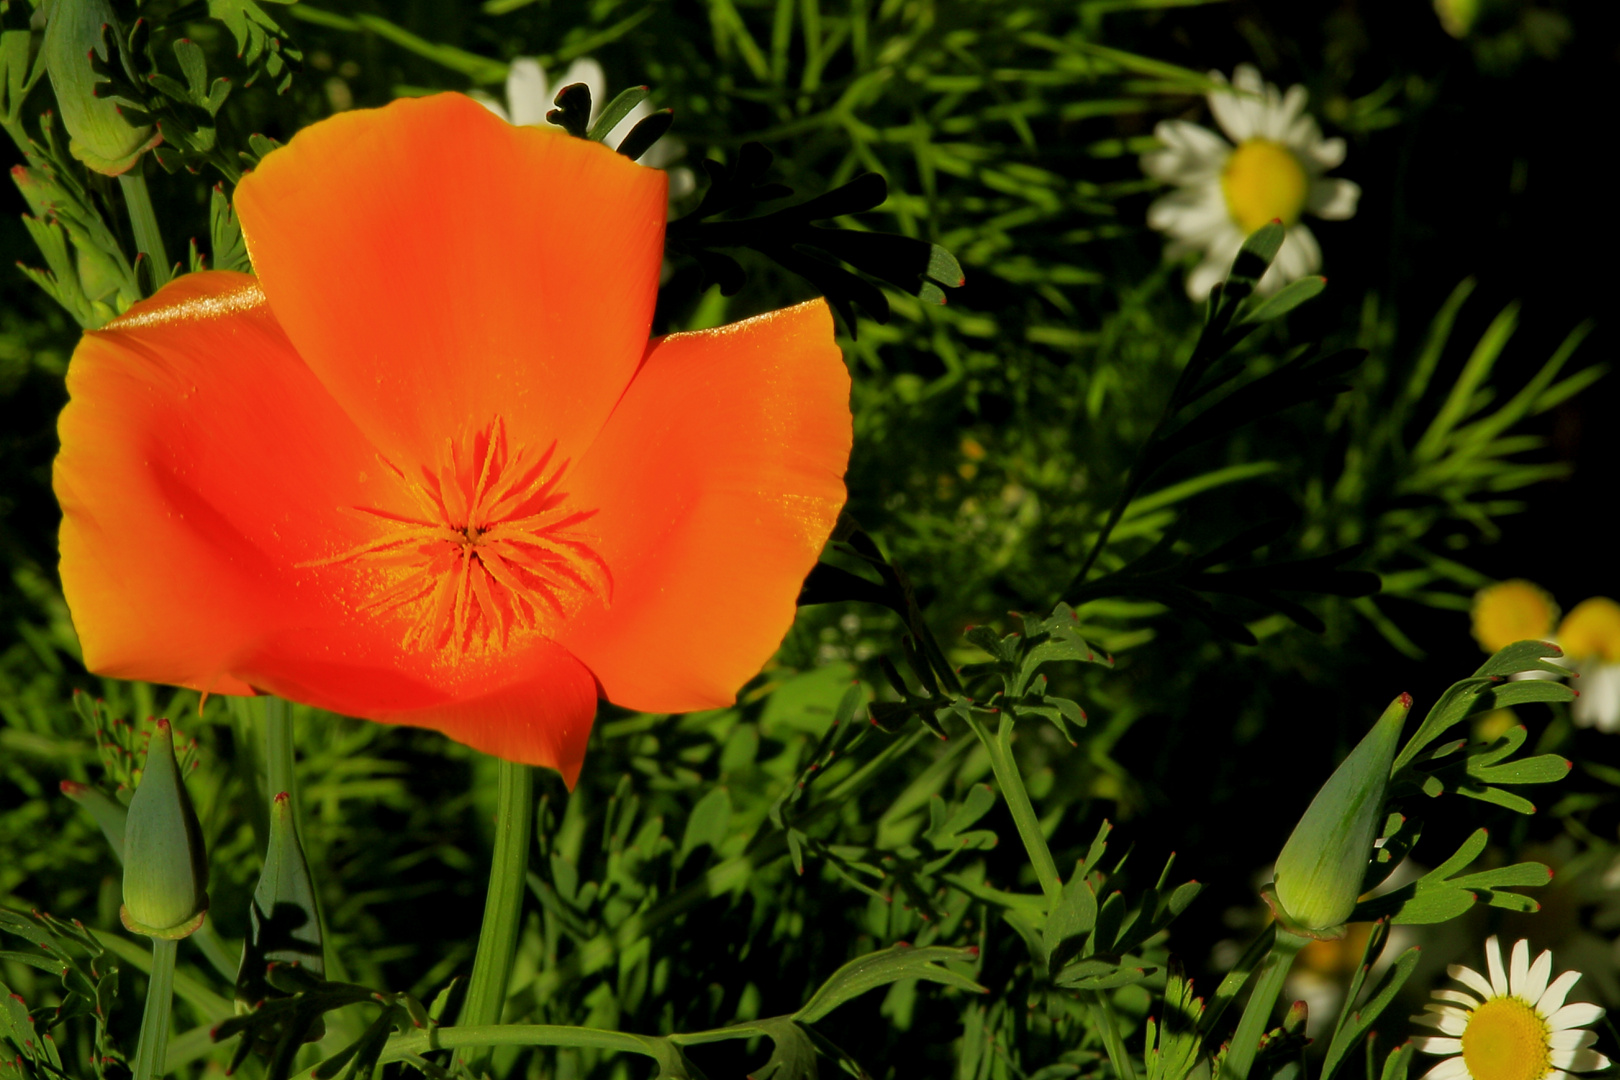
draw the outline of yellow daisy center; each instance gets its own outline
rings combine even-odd
[[[1486,588],[1476,594],[1473,606],[1473,635],[1485,651],[1493,653],[1517,641],[1543,639],[1549,636],[1557,616],[1557,608],[1550,596],[1532,582],[1514,578]]]
[[[1551,1069],[1548,1026],[1534,1007],[1516,997],[1498,997],[1487,1001],[1472,1012],[1461,1038],[1464,1062],[1473,1080],[1541,1080]]]
[[[1577,605],[1565,618],[1559,628],[1557,636],[1560,644],[1567,656],[1579,660],[1595,657],[1609,663],[1620,662],[1620,604],[1606,597],[1593,597]]]
[[[1294,152],[1282,143],[1262,138],[1251,138],[1239,145],[1229,157],[1222,174],[1222,188],[1230,215],[1244,233],[1249,234],[1275,219],[1291,225],[1298,219],[1306,204],[1309,184],[1305,170]]]

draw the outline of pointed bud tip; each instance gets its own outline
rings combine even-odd
[[[1409,710],[1413,704],[1413,697],[1408,693],[1404,692],[1399,695],[1397,700],[1402,708]]]

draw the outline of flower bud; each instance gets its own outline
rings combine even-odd
[[[129,171],[142,153],[163,141],[151,124],[136,126],[125,120],[116,101],[94,96],[98,78],[92,67],[91,52],[106,62],[110,53],[103,39],[103,27],[116,38],[118,26],[110,0],[55,0],[50,9],[42,46],[46,67],[57,101],[59,114],[70,137],[69,151],[89,168],[111,176]]]
[[[206,856],[202,841],[201,828],[181,778],[174,753],[172,733],[168,720],[159,720],[148,746],[142,779],[131,800],[125,824],[122,922],[133,932],[160,938],[184,938],[201,925],[208,906]]]
[[[1356,905],[1382,817],[1382,804],[1401,730],[1412,703],[1411,695],[1403,694],[1391,704],[1369,732],[1321,788],[1288,839],[1275,865],[1275,880],[1265,894],[1279,918],[1290,930],[1313,937],[1336,936]]]

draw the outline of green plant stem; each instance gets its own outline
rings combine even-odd
[[[1259,1046],[1260,1037],[1269,1029],[1275,1005],[1296,954],[1308,943],[1308,939],[1278,928],[1274,942],[1261,970],[1229,1045],[1229,1051],[1221,1072],[1221,1080],[1246,1080]]]
[[[134,234],[138,251],[146,256],[151,264],[152,278],[155,286],[161,286],[170,279],[170,267],[144,175],[144,157],[118,178]]]
[[[132,1066],[133,1080],[151,1080],[163,1076],[171,1023],[174,969],[178,940],[154,938],[152,942],[152,964],[137,1048]]]
[[[1003,714],[997,734],[991,735],[982,722],[970,713],[968,723],[989,754],[994,774],[1030,859],[1038,880],[1049,903],[1055,902],[1062,892],[1062,880],[1032,804],[1011,748],[1013,725],[1011,718]]]
[[[296,789],[294,736],[290,707],[286,700],[273,696],[262,697],[265,734],[266,799],[271,800],[284,791],[290,795],[297,821],[298,802]]]
[[[500,760],[498,777],[496,834],[484,914],[466,999],[460,1016],[461,1026],[499,1025],[515,955],[524,893],[534,811],[532,767]],[[482,1053],[477,1059],[467,1063],[474,1076],[480,1071]]]
[[[1097,1018],[1097,1026],[1101,1032],[1106,1052],[1113,1067],[1120,1080],[1136,1080],[1136,1073],[1128,1052],[1120,1035],[1114,1012],[1106,992],[1094,991],[1089,993]]]

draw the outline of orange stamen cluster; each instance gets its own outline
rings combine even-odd
[[[364,507],[351,510],[387,527],[387,533],[309,566],[364,560],[389,571],[377,592],[359,610],[402,611],[412,618],[402,643],[405,648],[450,649],[459,658],[475,643],[496,643],[504,649],[513,629],[542,631],[573,614],[590,598],[608,599],[612,577],[587,536],[576,529],[596,511],[572,509],[559,485],[569,462],[554,464],[555,441],[535,457],[525,447],[509,448],[503,422],[498,419],[478,432],[445,442],[437,468],[425,468],[416,480],[389,461],[383,462],[420,513],[411,517]]]

